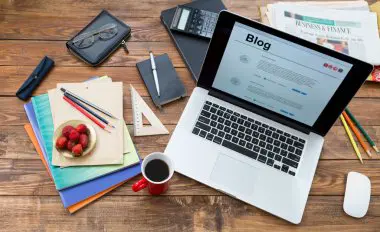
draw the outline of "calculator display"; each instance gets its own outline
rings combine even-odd
[[[179,29],[184,30],[187,22],[187,20],[189,17],[190,11],[186,9],[183,9],[182,12],[179,23],[177,27]]]

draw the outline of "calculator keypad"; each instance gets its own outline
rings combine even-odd
[[[188,31],[191,33],[204,37],[211,38],[213,34],[216,24],[218,16],[218,14],[216,13],[211,12],[197,9],[194,9],[194,13],[189,24]]]

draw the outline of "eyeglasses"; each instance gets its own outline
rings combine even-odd
[[[81,49],[90,47],[94,44],[96,35],[99,35],[99,39],[104,40],[108,40],[112,38],[118,33],[117,26],[116,24],[110,23],[109,23],[95,30],[81,34],[74,38],[73,42],[75,46]]]

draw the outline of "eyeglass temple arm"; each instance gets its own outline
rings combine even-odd
[[[115,27],[117,26],[115,24],[111,24],[109,25],[102,26],[105,28],[101,28],[88,32],[84,33],[78,36],[73,41],[74,43],[87,38],[94,35],[99,33],[105,30],[114,28]],[[106,26],[108,27],[105,27]]]

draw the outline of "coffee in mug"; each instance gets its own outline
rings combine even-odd
[[[165,192],[168,189],[169,185],[168,183],[174,172],[174,167],[170,158],[166,155],[162,153],[156,152],[147,156],[143,161],[141,167],[143,178],[137,182],[132,186],[132,190],[136,192],[148,187],[149,192],[153,195],[158,195]]]

